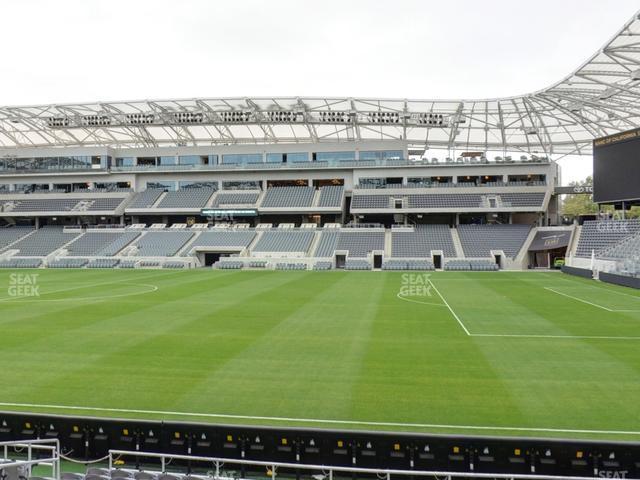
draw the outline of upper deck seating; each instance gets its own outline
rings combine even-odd
[[[132,200],[127,207],[132,209],[137,208],[151,208],[153,205],[163,193],[163,190],[159,189],[149,189],[141,192],[136,193]]]
[[[156,208],[201,208],[205,207],[209,200],[216,190],[212,188],[185,188],[180,190],[167,192],[166,194],[158,204]]]
[[[284,187],[274,187],[268,188],[260,208],[300,208],[311,207],[314,199],[315,191],[314,187],[298,186],[288,186]]]
[[[235,206],[239,205],[254,206],[258,200],[259,196],[259,193],[231,192],[219,192],[213,203],[213,207],[218,208],[225,206]]]
[[[342,206],[342,203],[344,191],[344,186],[325,186],[320,188],[320,196],[318,206],[323,207],[334,207],[338,208]]]

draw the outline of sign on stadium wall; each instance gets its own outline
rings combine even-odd
[[[587,185],[589,186],[573,186],[559,187],[555,187],[554,193],[558,195],[573,194],[593,194],[593,186]]]

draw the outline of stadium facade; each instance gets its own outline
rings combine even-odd
[[[598,52],[566,78],[548,88],[523,96],[481,100],[409,100],[345,98],[243,98],[113,102],[0,108],[0,217],[3,224],[0,263],[7,266],[202,266],[275,268],[512,269],[550,266],[557,257],[586,258],[606,252],[635,236],[635,223],[624,223],[624,236],[614,228],[598,228],[594,240],[580,238],[581,228],[562,226],[557,210],[561,179],[555,159],[567,154],[591,154],[593,138],[614,134],[640,125],[640,49],[636,46],[640,22],[637,14]],[[604,269],[620,268],[616,261],[602,264]]]

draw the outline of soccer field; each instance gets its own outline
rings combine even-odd
[[[0,271],[0,409],[128,418],[146,418],[231,423],[452,433],[640,440],[640,292],[555,273],[529,272],[439,272],[428,275],[388,272],[329,272],[102,270]],[[27,274],[37,274],[36,292],[21,288]]]

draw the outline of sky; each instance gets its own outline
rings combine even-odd
[[[481,98],[516,95],[542,89],[571,72],[611,38],[640,7],[637,0],[539,0],[533,3],[510,0],[392,0],[207,0],[3,0],[2,5],[3,46],[0,64],[0,105],[15,105],[174,98],[245,96],[345,96],[395,98]],[[591,159],[586,157],[562,159],[564,183],[590,175]]]

